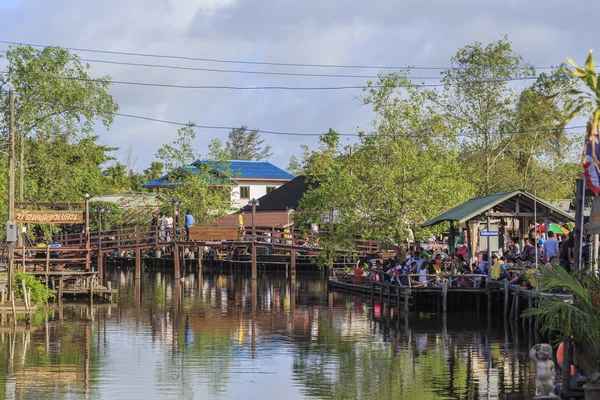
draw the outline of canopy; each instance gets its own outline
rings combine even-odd
[[[553,223],[549,225],[549,231],[551,231],[557,234],[561,235],[565,234],[565,235],[569,233],[568,229],[565,228],[557,224]],[[545,232],[545,225],[539,225],[536,229],[537,232]]]
[[[541,219],[548,215],[549,222],[557,223],[570,221],[574,221],[574,216],[557,208],[551,204],[525,191],[518,190],[516,191],[499,193],[472,199],[444,213],[421,225],[421,227],[426,227],[435,225],[446,221],[451,222],[463,223],[478,216],[505,217],[533,217],[534,215]]]

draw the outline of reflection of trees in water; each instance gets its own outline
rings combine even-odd
[[[524,368],[522,354],[515,360],[512,356],[517,350],[506,352],[499,342],[483,332],[452,332],[442,336],[441,330],[420,332],[415,329],[406,333],[393,332],[390,342],[384,343],[378,335],[371,337],[368,332],[356,332],[352,335],[341,335],[339,328],[334,327],[330,320],[325,317],[319,321],[318,338],[316,344],[302,343],[294,350],[293,374],[295,379],[303,385],[303,392],[306,396],[318,398],[365,398],[378,399],[401,398],[427,399],[446,398],[474,399],[489,395],[499,395],[520,394],[533,386],[532,377]]]

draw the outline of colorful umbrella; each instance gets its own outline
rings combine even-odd
[[[565,228],[557,224],[553,223],[549,224],[549,230],[557,234],[561,235],[565,234],[565,235],[569,233],[568,229]],[[536,230],[538,232],[545,232],[545,225],[539,225]]]

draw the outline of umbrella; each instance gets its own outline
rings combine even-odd
[[[561,235],[565,234],[565,235],[569,233],[569,231],[565,228],[560,226],[560,225],[554,223],[550,223],[552,224],[549,224],[549,230],[557,234]],[[536,230],[538,232],[545,232],[545,225],[539,225]]]

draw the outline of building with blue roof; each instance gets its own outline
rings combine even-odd
[[[228,160],[224,163],[219,161],[199,159],[189,167],[182,167],[186,173],[197,173],[200,168],[206,169],[207,167],[213,174],[216,181],[231,185],[231,198],[232,206],[236,208],[240,208],[246,205],[251,198],[259,198],[271,192],[282,185],[294,179],[293,175],[267,161]],[[141,184],[143,188],[160,190],[171,187],[179,183],[170,181],[169,177],[173,175],[170,173],[158,179]]]

